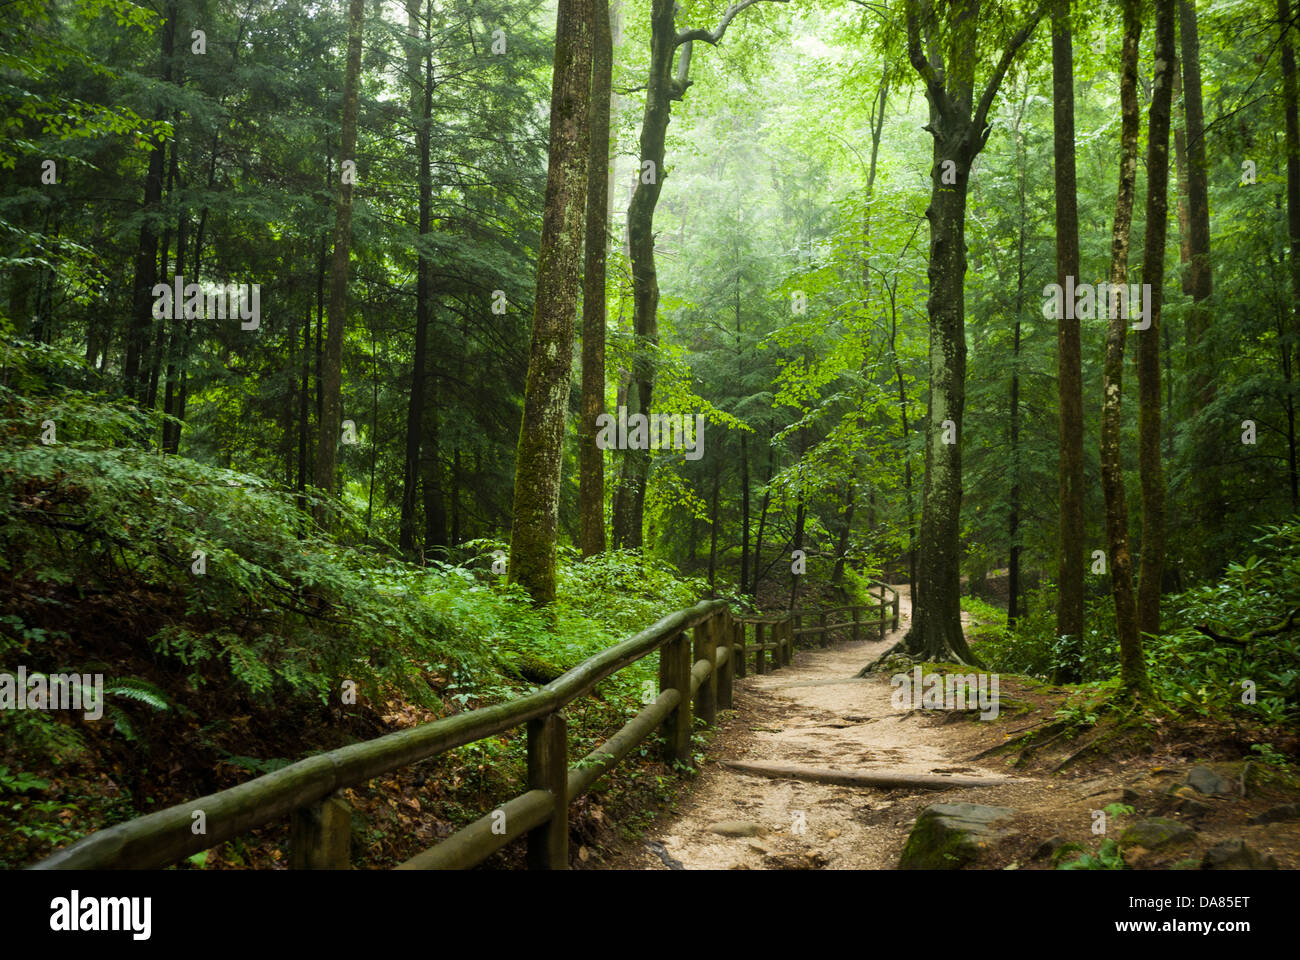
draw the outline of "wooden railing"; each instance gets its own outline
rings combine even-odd
[[[746,675],[746,654],[753,651],[756,673],[768,672],[767,652],[772,651],[772,668],[792,662],[794,634],[789,613],[767,618],[734,618],[724,600],[711,600],[667,616],[644,631],[596,655],[535,692],[511,701],[467,712],[310,757],[237,786],[97,831],[40,862],[33,869],[155,868],[167,866],[261,826],[289,817],[291,821],[290,864],[293,868],[346,869],[350,862],[351,813],[340,791],[455,748],[526,725],[528,791],[400,865],[399,869],[449,869],[473,867],[517,837],[526,836],[529,868],[568,868],[568,805],[657,729],[663,728],[665,761],[689,759],[693,716],[713,725],[717,709],[731,708],[733,677]],[[573,767],[569,767],[564,707],[614,673],[659,650],[659,695],[613,736]],[[747,623],[758,623],[753,644],[745,644]]]
[[[880,588],[879,604],[856,604],[812,610],[800,609],[788,611],[793,623],[793,638],[817,636],[820,647],[830,643],[830,634],[838,630],[851,630],[851,639],[855,641],[861,639],[860,629],[865,626],[878,629],[880,639],[884,639],[888,629],[898,630],[900,616],[899,595],[895,589],[879,581],[870,581],[868,588],[869,597],[873,588]],[[828,615],[847,612],[850,617],[848,621],[828,622]],[[817,616],[819,623],[815,626],[803,626],[804,617]],[[875,613],[873,617],[868,618],[861,616],[868,612]],[[892,626],[887,627],[891,619],[892,612]]]

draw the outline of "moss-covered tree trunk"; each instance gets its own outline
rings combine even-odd
[[[1128,537],[1128,518],[1121,453],[1122,431],[1121,415],[1124,347],[1129,320],[1113,309],[1108,321],[1103,376],[1103,392],[1100,437],[1100,473],[1105,506],[1109,566],[1121,660],[1121,682],[1129,693],[1146,693],[1150,688],[1137,625],[1132,563]],[[1140,0],[1123,0],[1124,33],[1120,67],[1121,138],[1120,172],[1113,229],[1109,284],[1122,290],[1127,282],[1132,214],[1134,204],[1140,115],[1137,97],[1138,48],[1141,30]]]
[[[1153,83],[1148,125],[1146,231],[1143,258],[1143,282],[1151,287],[1149,326],[1139,331],[1137,354],[1139,389],[1139,461],[1142,501],[1142,537],[1137,616],[1139,632],[1151,635],[1160,632],[1160,599],[1165,547],[1165,494],[1161,448],[1160,337],[1168,202],[1167,198],[1175,17],[1174,0],[1156,0]]]
[[[556,590],[556,545],[562,457],[572,366],[577,300],[579,292],[589,147],[589,104],[592,61],[592,0],[559,0],[550,115],[548,174],[539,254],[529,362],[525,388],[523,417],[517,448],[509,579],[522,585],[537,604],[553,601]]]
[[[929,659],[977,663],[963,636],[959,604],[960,554],[959,539],[962,486],[961,438],[965,396],[964,279],[967,266],[964,227],[970,166],[989,137],[988,112],[1012,60],[1037,25],[1042,13],[1037,9],[1007,43],[977,102],[974,98],[980,0],[955,0],[945,8],[946,30],[941,29],[931,4],[910,0],[906,6],[909,60],[925,82],[933,141],[932,192],[927,214],[931,232],[929,259],[929,396],[917,590],[907,648]]]
[[[593,63],[590,100],[590,136],[586,212],[584,289],[583,296],[581,419],[579,429],[579,503],[580,543],[583,557],[599,554],[605,550],[604,513],[604,453],[596,444],[597,420],[604,411],[605,380],[606,268],[608,241],[609,163],[612,72],[612,41],[608,0],[593,0]]]

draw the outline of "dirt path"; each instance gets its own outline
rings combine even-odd
[[[896,711],[890,701],[892,689],[886,677],[855,679],[855,674],[903,635],[911,619],[906,586],[900,588],[900,628],[881,641],[845,642],[799,651],[791,667],[737,681],[734,701],[736,716],[721,724],[711,740],[705,767],[676,812],[662,818],[648,831],[642,842],[614,857],[611,869],[781,869],[823,866],[842,869],[886,869],[894,867],[916,812],[927,803],[962,800],[1005,802],[1012,786],[938,792],[864,789],[751,776],[721,766],[719,759],[782,763],[848,770],[1007,777],[1005,764],[978,765],[956,759],[976,752],[964,724],[942,725],[930,717]],[[723,821],[740,821],[761,832],[753,836],[724,836],[709,828]]]

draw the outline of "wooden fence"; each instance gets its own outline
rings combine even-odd
[[[880,592],[879,603],[872,605],[857,604],[811,610],[793,610],[789,613],[793,623],[793,638],[816,636],[821,647],[827,645],[835,631],[851,630],[851,640],[861,640],[861,627],[871,627],[878,630],[879,638],[883,640],[890,629],[897,630],[899,626],[899,596],[896,590],[886,584],[871,580],[868,590],[878,588]],[[831,614],[848,613],[850,619],[846,621],[827,622]],[[803,626],[803,620],[815,616],[819,622],[814,626]],[[869,617],[863,616],[868,613],[875,614]]]
[[[882,632],[887,611],[882,584],[881,607],[853,607],[855,621],[815,628],[795,629],[796,617],[809,616],[809,610],[766,617],[734,617],[725,601],[714,599],[668,615],[649,628],[583,662],[541,689],[509,702],[473,710],[310,757],[234,787],[97,831],[34,865],[33,869],[157,868],[168,866],[251,830],[288,817],[291,823],[290,866],[299,869],[347,869],[350,863],[351,811],[341,791],[455,748],[525,726],[527,738],[527,791],[400,865],[397,869],[462,869],[476,865],[513,840],[526,836],[529,869],[568,868],[568,806],[656,730],[663,729],[665,761],[689,759],[693,716],[712,726],[718,709],[731,709],[733,678],[746,676],[750,653],[758,674],[792,663],[796,635],[830,631],[852,625],[856,638],[858,610],[877,609]],[[603,744],[573,766],[569,764],[564,708],[577,698],[590,694],[597,683],[659,650],[659,695]],[[752,643],[747,638],[747,626],[754,625]]]

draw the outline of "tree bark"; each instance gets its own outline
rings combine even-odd
[[[1100,475],[1105,503],[1110,580],[1115,609],[1121,664],[1121,683],[1130,694],[1146,694],[1150,689],[1137,623],[1132,564],[1128,538],[1128,518],[1122,461],[1121,422],[1123,362],[1128,320],[1112,308],[1108,320],[1103,376],[1103,393],[1100,436]],[[1113,229],[1109,282],[1113,288],[1126,289],[1132,215],[1134,205],[1140,116],[1137,98],[1138,51],[1141,28],[1140,0],[1123,0],[1124,34],[1120,68],[1121,134],[1120,172]]]
[[[1188,287],[1193,300],[1186,327],[1189,374],[1188,394],[1191,412],[1195,414],[1205,407],[1214,397],[1213,357],[1206,354],[1209,346],[1206,340],[1211,318],[1212,279],[1208,198],[1208,179],[1197,20],[1195,0],[1178,0],[1179,30],[1187,160],[1188,239],[1189,266]]]
[[[334,494],[338,446],[341,440],[342,408],[342,358],[350,255],[353,184],[341,175],[334,228],[326,334],[319,383],[321,394],[321,409],[315,470],[315,485],[327,494]],[[349,0],[349,35],[343,97],[340,160],[340,171],[344,171],[344,163],[355,160],[364,8],[364,0]],[[318,522],[325,522],[327,512],[319,505],[316,512]]]
[[[926,470],[923,489],[917,600],[908,637],[909,649],[929,659],[977,663],[963,636],[960,615],[959,529],[962,492],[961,430],[965,396],[964,279],[966,268],[964,225],[970,166],[990,136],[987,114],[1013,58],[1038,24],[1041,8],[1010,38],[976,105],[974,77],[980,0],[955,0],[947,8],[947,63],[940,57],[931,19],[922,24],[922,13],[929,14],[929,5],[911,0],[906,4],[909,60],[925,82],[931,116],[927,128],[933,137],[932,194],[926,214],[931,232],[928,275],[930,295],[927,304],[930,334],[929,411],[926,434]]]
[[[1058,325],[1059,462],[1058,466],[1059,528],[1057,635],[1065,640],[1065,658],[1055,671],[1057,683],[1078,681],[1077,663],[1084,625],[1084,537],[1082,373],[1080,323],[1073,310],[1062,310]],[[1055,0],[1052,7],[1052,46],[1054,122],[1054,152],[1057,283],[1065,290],[1067,282],[1078,282],[1080,269],[1076,182],[1072,38],[1069,0]]]
[[[415,553],[417,490],[420,480],[421,441],[423,436],[427,369],[427,346],[429,322],[429,263],[422,246],[417,246],[416,301],[412,381],[407,414],[403,490],[399,520],[399,549],[409,560]],[[418,43],[407,41],[407,70],[410,87],[410,113],[415,133],[418,166],[417,175],[418,235],[421,245],[430,230],[431,212],[431,156],[430,131],[432,96],[432,75],[431,52],[426,49],[422,57]],[[407,0],[408,35],[415,40],[430,39],[420,25],[422,0]]]
[[[153,326],[152,307],[153,299],[152,290],[157,281],[158,234],[156,220],[163,193],[163,172],[166,144],[160,137],[151,148],[146,176],[143,205],[144,215],[141,225],[135,261],[131,322],[126,341],[126,352],[123,371],[124,385],[128,396],[139,401],[145,399],[147,370],[143,369],[150,331]],[[168,3],[165,13],[165,25],[160,37],[163,82],[170,83],[172,76],[172,64],[177,13],[175,3]]]
[[[556,547],[562,456],[573,356],[575,316],[580,278],[589,148],[589,103],[592,65],[592,0],[559,0],[551,101],[548,174],[537,273],[535,303],[523,417],[517,449],[509,578],[523,586],[536,604],[553,602],[556,592]]]
[[[608,245],[609,162],[612,71],[612,38],[608,0],[594,0],[593,55],[590,110],[590,149],[587,174],[586,223],[583,288],[582,371],[581,421],[579,427],[579,510],[581,551],[585,558],[605,551],[604,510],[604,452],[596,446],[597,420],[605,411],[606,265]]]
[[[1278,0],[1278,13],[1281,36],[1281,55],[1285,120],[1285,141],[1287,157],[1287,216],[1289,243],[1288,263],[1292,294],[1291,318],[1296,357],[1291,369],[1300,371],[1300,82],[1297,78],[1297,67],[1291,35],[1291,14],[1289,0]],[[1292,510],[1296,509],[1300,496],[1297,486],[1294,415],[1293,409],[1289,408],[1289,442]]]
[[[1140,332],[1137,353],[1139,389],[1139,461],[1142,497],[1142,541],[1138,596],[1138,630],[1144,634],[1158,634],[1160,627],[1160,598],[1165,546],[1165,495],[1161,447],[1160,338],[1167,214],[1168,163],[1174,47],[1175,0],[1156,0],[1153,87],[1148,123],[1146,230],[1143,259],[1143,280],[1151,289],[1149,327]]]

